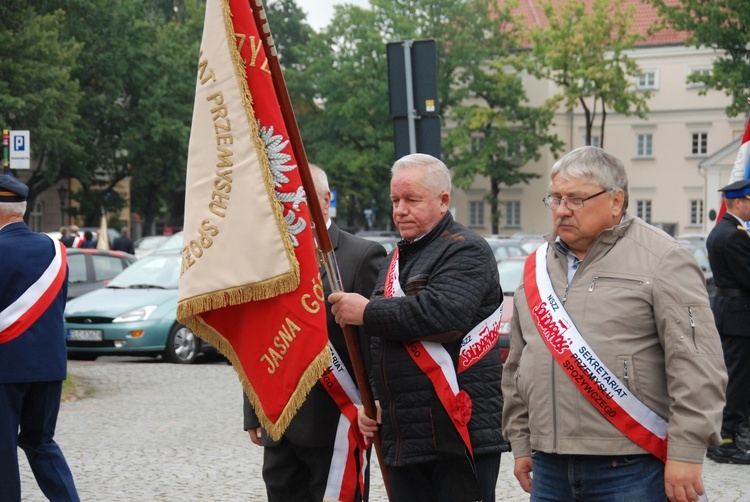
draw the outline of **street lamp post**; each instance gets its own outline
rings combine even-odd
[[[67,206],[69,190],[62,184],[57,191],[59,196],[60,202],[61,226],[66,226],[66,215],[65,213]]]

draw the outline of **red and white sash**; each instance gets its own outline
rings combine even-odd
[[[350,501],[355,499],[355,493],[360,492],[360,498],[364,498],[365,484],[365,474],[367,466],[366,447],[357,423],[357,407],[362,405],[359,392],[336,350],[329,340],[328,344],[332,354],[332,363],[320,378],[321,383],[337,405],[341,413],[338,424],[329,473],[323,500],[328,501]],[[361,470],[357,471],[357,456]]]
[[[668,423],[633,395],[605,365],[586,342],[574,324],[554,291],[548,271],[546,257],[549,246],[547,242],[526,259],[524,271],[524,285],[528,306],[538,330],[550,352],[582,395],[611,423],[620,431],[638,445],[666,462]]]
[[[57,239],[52,239],[55,249],[55,255],[48,267],[36,281],[17,299],[0,313],[0,344],[9,342],[24,333],[30,326],[34,324],[53,302],[60,290],[65,279],[67,270],[66,251]]]
[[[404,342],[405,347],[412,358],[422,371],[431,381],[438,397],[463,440],[469,452],[473,454],[467,425],[471,418],[472,404],[470,396],[458,387],[457,374],[463,372],[477,362],[493,348],[497,341],[502,310],[502,304],[498,309],[469,332],[462,340],[458,361],[458,369],[455,368],[450,355],[441,343],[414,341]],[[399,282],[398,248],[393,255],[385,282],[384,293],[387,298],[406,296]]]

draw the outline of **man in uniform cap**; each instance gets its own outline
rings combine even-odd
[[[67,290],[67,265],[65,248],[59,241],[30,230],[23,221],[29,187],[7,175],[0,175],[0,256],[3,263],[0,275],[0,488],[0,500],[21,501],[20,475],[17,456],[19,447],[25,452],[30,466],[40,488],[49,501],[79,501],[71,472],[59,447],[53,439],[60,405],[62,382],[66,376],[66,347],[63,323],[63,312]]]
[[[750,428],[747,420],[750,415],[750,236],[744,223],[750,220],[750,180],[740,180],[720,189],[726,200],[726,212],[710,233],[706,242],[711,266],[717,289],[717,293],[712,306],[717,328],[720,333],[728,375],[728,383],[721,432],[723,442],[721,446],[709,449],[707,456],[716,462],[723,463],[750,464]]]

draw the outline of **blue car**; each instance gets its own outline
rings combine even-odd
[[[119,274],[103,288],[83,295],[67,303],[65,310],[65,328],[68,354],[71,359],[86,359],[91,360],[103,355],[163,356],[165,360],[175,363],[188,364],[194,363],[201,353],[215,350],[211,345],[201,341],[191,330],[176,320],[177,298],[181,259],[179,251],[161,254],[152,254],[139,260]]]

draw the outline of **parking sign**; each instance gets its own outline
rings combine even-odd
[[[30,135],[29,131],[12,131],[10,133],[10,138],[9,167],[12,169],[30,169]]]

